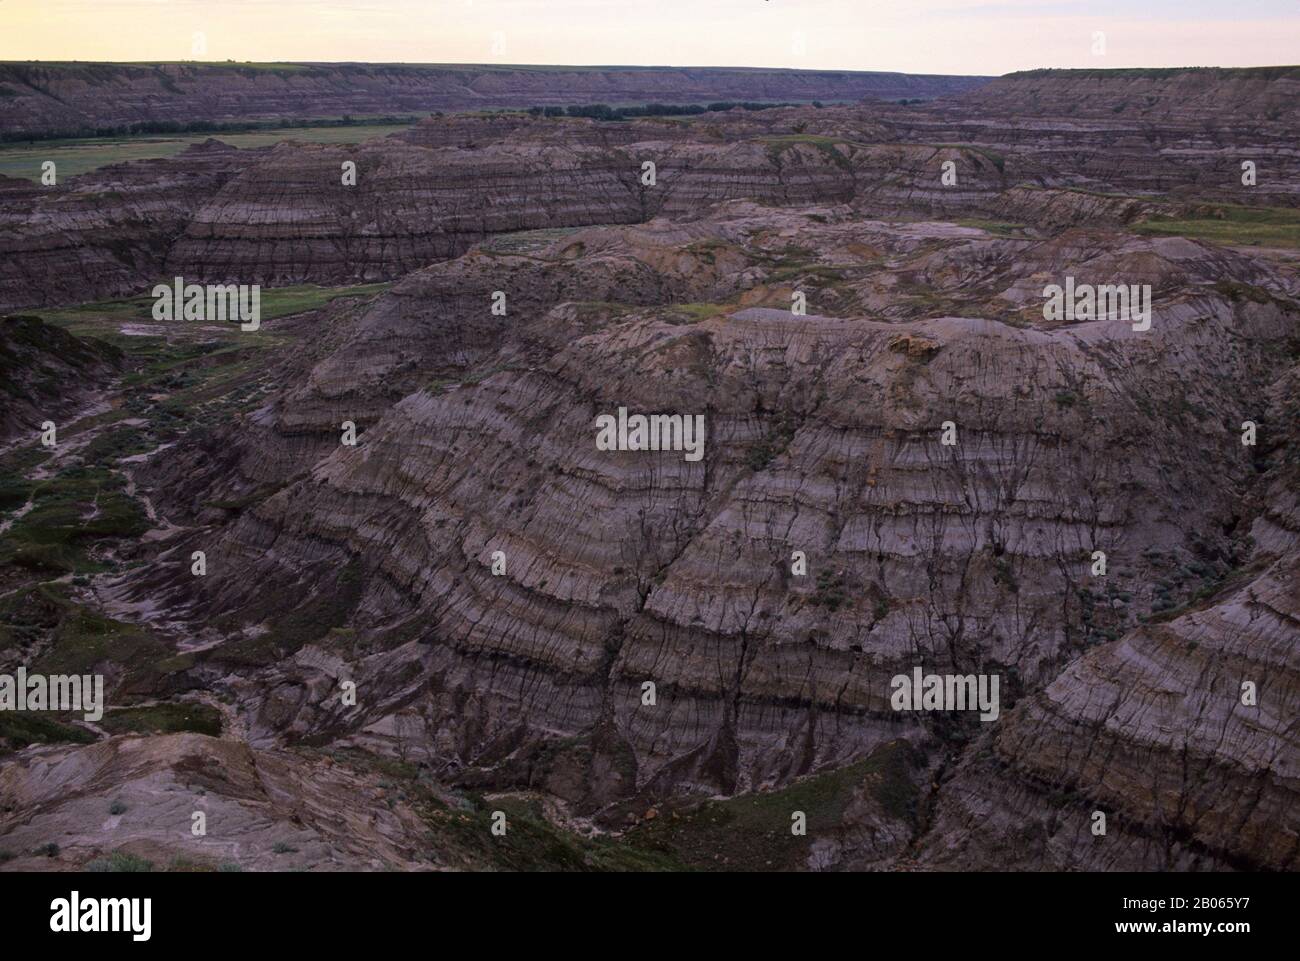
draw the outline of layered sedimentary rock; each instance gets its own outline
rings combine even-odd
[[[1,177],[0,181],[0,310],[65,303],[145,293],[144,286],[162,275],[167,251],[202,202],[215,193],[239,165],[256,156],[256,152],[242,152],[213,140],[190,147],[173,160],[150,160],[111,166],[82,176],[58,180],[51,186]]]
[[[619,123],[523,116],[429,118],[402,134],[350,147],[283,143],[271,150],[236,151],[211,142],[171,160],[109,167],[50,188],[13,182],[4,190],[8,237],[0,280],[0,310],[141,292],[160,275],[183,275],[194,280],[265,284],[344,283],[396,278],[500,233],[696,217],[712,205],[739,198],[780,206],[848,203],[870,219],[1006,219],[1052,231],[1083,223],[1124,225],[1151,218],[1223,217],[1204,201],[1295,206],[1300,175],[1286,120],[1225,120],[1221,130],[1146,118],[1021,117],[1015,99],[1029,79],[1012,78],[976,101],[950,100],[929,105],[733,111],[673,122],[648,120]],[[343,164],[356,164],[356,185],[344,181]],[[1255,165],[1252,186],[1243,185],[1243,162]]]
[[[1014,73],[952,99],[916,108],[887,110],[881,119],[901,139],[986,144],[995,150],[1020,154],[1044,171],[1046,185],[1082,187],[1110,193],[1169,194],[1176,197],[1215,197],[1240,203],[1298,205],[1299,161],[1293,149],[1300,67],[1267,68],[1180,70],[1049,70]],[[1250,191],[1243,191],[1243,163],[1249,161],[1256,171]]]
[[[427,870],[417,861],[411,841],[421,834],[421,823],[407,804],[391,804],[378,776],[365,776],[324,758],[308,760],[288,754],[257,752],[242,743],[191,734],[151,737],[121,737],[85,747],[44,749],[0,768],[0,838],[15,857],[5,866],[12,871],[75,870],[105,854],[126,855],[162,869],[179,863],[192,870],[229,865],[256,870]],[[201,832],[194,832],[196,813],[204,818]],[[116,800],[110,811],[103,801],[106,792]],[[53,854],[44,850],[54,838]]]
[[[594,147],[497,145],[480,151],[419,148],[386,141],[359,150],[287,144],[275,148],[263,163],[252,166],[199,209],[168,257],[169,270],[210,279],[246,278],[277,285],[305,280],[341,282],[395,277],[433,261],[457,255],[490,233],[593,223],[630,222],[643,216],[636,168],[629,158]],[[341,164],[350,160],[357,164],[357,187],[343,186]]]
[[[1292,550],[1214,605],[1159,624],[1148,625],[1070,665],[1047,689],[1022,703],[982,752],[959,770],[941,800],[934,831],[924,844],[924,860],[934,866],[971,865],[1005,868],[1160,870],[1215,869],[1296,870],[1300,847],[1294,808],[1300,777],[1294,719],[1300,706],[1300,665],[1296,660],[1297,599],[1300,595],[1300,554]],[[1095,811],[1107,816],[1105,836],[1094,835]],[[1246,683],[1255,695],[1242,703]]]
[[[964,866],[1149,870],[1230,869],[1296,871],[1300,854],[1300,826],[1294,812],[1300,781],[1300,749],[1294,723],[1300,707],[1300,509],[1296,451],[1300,371],[1293,363],[1265,391],[1260,418],[1268,435],[1255,459],[1260,478],[1246,489],[1242,504],[1252,515],[1241,560],[1231,575],[1184,610],[1169,613],[1070,664],[1051,684],[1028,699],[965,760],[940,798],[932,831],[920,847],[922,862],[934,867]],[[1098,811],[1107,818],[1104,836],[1093,831]]]
[[[122,359],[121,352],[99,341],[85,341],[32,316],[14,316],[0,319],[0,394],[4,401],[0,414],[0,446],[6,445],[25,431],[33,437],[45,421],[58,419],[74,411],[98,389],[102,389],[118,369]]]
[[[600,103],[705,103],[717,101],[839,101],[935,97],[975,88],[989,78],[891,73],[713,68],[554,68],[486,65],[314,64],[98,64],[0,63],[0,125],[9,135],[71,133],[143,122],[179,122],[332,117]]]
[[[681,831],[705,831],[712,804],[763,833],[788,830],[787,801],[814,789],[838,798],[808,849],[781,853],[781,867],[1295,869],[1297,853],[1297,405],[1300,281],[1284,229],[1257,247],[1246,230],[1219,243],[1138,233],[1157,219],[1283,224],[1299,179],[1272,120],[1251,127],[1271,178],[1265,194],[1217,182],[1237,133],[1150,123],[946,106],[782,109],[669,124],[435,117],[398,136],[349,148],[289,144],[229,161],[227,178],[196,202],[164,254],[167,274],[271,284],[396,279],[391,287],[266,322],[234,355],[260,375],[258,392],[122,466],[158,526],[126,551],[131,564],[87,581],[76,599],[136,627],[167,655],[122,671],[108,654],[112,699],[215,698],[243,755],[198,739],[172,742],[139,769],[171,786],[182,754],[271,772],[288,796],[356,789],[347,819],[371,811],[371,782],[319,765],[319,749],[377,755],[458,791],[539,791],[558,818],[667,844]],[[891,679],[917,671],[999,678],[998,714],[897,710]],[[597,442],[597,417],[620,412],[703,418],[702,449],[612,450]],[[1045,309],[1049,289],[1123,285],[1150,314],[1083,316]],[[113,738],[58,754],[57,765],[110,756],[108,783],[139,784],[122,760],[157,741]],[[378,828],[387,865],[416,863],[400,839],[419,829],[400,806]],[[26,751],[4,790],[35,799],[48,747]],[[39,830],[2,826],[26,847],[58,822],[56,800],[41,794]],[[162,382],[125,401],[147,417],[170,398]],[[337,846],[303,866],[358,862]],[[337,828],[308,819],[313,846]],[[1277,204],[1241,214],[1243,195]],[[347,160],[358,164],[355,188],[339,179]],[[256,865],[270,836],[250,833]]]
[[[724,285],[673,283],[655,263],[653,229],[588,230],[556,241],[525,265],[476,253],[412,276],[354,323],[351,337],[262,418],[270,433],[249,438],[245,457],[303,429],[325,435],[354,409],[367,427],[357,448],[330,446],[302,480],[193,541],[238,577],[167,578],[158,567],[121,596],[154,593],[229,631],[264,629],[274,649],[287,598],[306,584],[343,602],[332,614],[347,630],[264,655],[266,678],[239,680],[256,738],[346,736],[369,746],[394,744],[447,770],[496,769],[508,785],[515,760],[552,735],[591,740],[585,787],[573,801],[593,807],[630,794],[749,790],[855,760],[898,736],[927,739],[953,722],[903,716],[889,709],[889,678],[912,669],[999,673],[1007,712],[1026,691],[1042,689],[1081,651],[1114,643],[1168,596],[1213,583],[1241,561],[1239,503],[1257,473],[1235,432],[1207,411],[1262,412],[1296,319],[1281,278],[1243,258],[1184,240],[1134,240],[1117,250],[1101,235],[1010,243],[932,227],[849,287],[905,289],[917,281],[958,301],[1001,297],[1001,318],[874,319],[735,305],[699,314],[636,304],[698,296],[731,300]],[[1126,320],[1054,325],[1042,319],[1041,279],[1072,270],[1081,282],[1111,277],[1119,263],[1156,291],[1151,332],[1137,333]],[[594,416],[617,409],[704,413],[709,454],[696,464],[678,454],[599,453],[594,444]],[[743,207],[709,231],[734,243],[754,290],[763,290],[762,244],[794,227],[796,216]],[[862,236],[851,224],[809,222],[798,234],[832,260]],[[365,710],[346,713],[327,694],[344,677],[372,693]],[[529,292],[504,319],[490,315],[487,285]],[[565,277],[586,277],[595,298],[619,288],[623,303],[574,303]],[[204,654],[213,667],[249,656],[242,642]],[[1237,276],[1279,296],[1240,298],[1226,283]],[[414,391],[403,362],[444,379]],[[1106,551],[1111,571],[1104,581],[1089,576],[1093,550]],[[945,420],[961,432],[955,449],[939,442]],[[791,576],[793,551],[809,557],[809,575]],[[659,690],[654,710],[640,701],[645,681]],[[505,556],[505,574],[491,573],[493,551]]]
[[[490,235],[527,230],[641,222],[660,215],[688,220],[710,205],[740,198],[781,206],[815,203],[855,203],[878,214],[933,205],[953,213],[991,207],[1005,175],[975,150],[914,146],[871,146],[795,135],[719,144],[643,141],[614,146],[553,144],[545,138],[536,146],[492,141],[477,149],[412,147],[390,140],[370,143],[356,150],[284,144],[232,181],[198,211],[166,261],[171,272],[214,280],[254,279],[264,283],[351,282],[394,277],[435,260],[456,256]],[[950,160],[967,168],[962,188],[940,195],[934,186],[943,163]],[[339,172],[345,160],[357,163],[357,187],[342,186]]]
[[[1300,66],[1224,68],[1048,69],[1017,72],[993,80],[964,96],[963,102],[979,109],[1014,112],[1021,115],[1055,117],[1098,117],[1111,120],[1114,114],[1135,115],[1147,121],[1188,125],[1205,122],[1281,121],[1295,123],[1300,99]]]

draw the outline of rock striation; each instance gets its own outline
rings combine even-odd
[[[500,787],[552,736],[589,738],[590,757],[577,803],[591,809],[631,794],[724,793],[783,785],[802,774],[852,762],[896,738],[978,737],[890,709],[888,679],[913,668],[1004,677],[1005,742],[1087,651],[1114,651],[1146,635],[1140,620],[1202,584],[1213,585],[1245,560],[1240,501],[1257,483],[1257,466],[1211,410],[1266,410],[1297,318],[1286,280],[1237,256],[1183,240],[1134,240],[1118,249],[1102,234],[1010,243],[930,228],[862,282],[902,292],[916,276],[959,301],[1001,298],[1000,318],[826,316],[740,303],[764,286],[763,245],[805,218],[799,237],[832,260],[863,236],[855,221],[740,205],[731,220],[692,226],[737,245],[730,276],[748,276],[744,291],[690,268],[695,287],[667,273],[666,240],[691,251],[679,226],[581,230],[519,260],[477,252],[414,274],[359,317],[335,356],[316,363],[241,445],[250,462],[303,430],[322,441],[286,488],[201,536],[216,564],[241,570],[239,578],[159,580],[158,570],[116,589],[128,598],[161,592],[170,607],[234,630],[276,625],[288,596],[346,595],[345,643],[316,623],[305,646],[264,651],[266,679],[239,681],[256,738],[324,736],[419,755],[446,772],[493,771]],[[1160,293],[1149,335],[1114,320],[1058,325],[1042,321],[1039,278],[1074,269],[1082,280],[1109,277],[1121,262]],[[709,426],[709,455],[696,465],[675,454],[599,454],[592,440],[595,414],[617,409],[702,411]],[[359,714],[340,714],[321,694],[345,676],[379,696]],[[529,292],[503,320],[489,314],[489,283]],[[366,427],[356,449],[325,442],[352,411]],[[1234,297],[1232,277],[1250,277],[1278,299]],[[214,666],[249,655],[240,642],[204,653]],[[574,301],[570,277],[596,298],[621,290],[621,303]],[[674,304],[690,296],[723,303],[703,316]],[[958,423],[960,445],[946,451],[938,439],[944,420]],[[1105,582],[1088,574],[1095,549],[1110,557]],[[809,556],[808,577],[790,575],[793,551]],[[158,481],[189,501],[193,491],[178,477]],[[640,702],[646,680],[658,687],[656,710]],[[1264,863],[1218,836],[1240,863]],[[492,552],[504,554],[505,574],[491,573]],[[1169,473],[1190,458],[1205,470]],[[414,373],[442,375],[434,385],[416,383]]]
[[[644,103],[694,104],[736,100],[774,102],[855,101],[866,97],[876,99],[931,98],[975,88],[989,78],[873,72],[733,68],[649,67],[582,68],[488,65],[163,63],[159,64],[63,63],[0,63],[0,125],[8,134],[63,135],[134,123],[269,120],[405,114],[544,106]]]
[[[81,730],[89,744],[15,746],[0,773],[0,843],[26,853],[69,831],[65,868],[117,849],[155,860],[176,854],[144,816],[86,829],[114,790],[133,808],[177,817],[198,784],[236,827],[230,856],[274,868],[277,841],[304,867],[539,866],[508,847],[487,856],[456,828],[480,825],[472,796],[529,797],[545,812],[534,839],[560,830],[591,867],[614,864],[575,839],[595,833],[625,856],[678,851],[670,866],[764,866],[742,840],[788,830],[790,806],[815,795],[828,814],[808,843],[772,854],[781,869],[1295,870],[1300,849],[1296,730],[1300,628],[1300,273],[1289,228],[1300,178],[1280,119],[1181,122],[1161,99],[1184,96],[1203,114],[1210,102],[1156,77],[1150,118],[1055,105],[1084,78],[1019,76],[961,102],[740,111],[680,122],[441,116],[354,147],[286,143],[256,152],[209,146],[177,160],[90,173],[57,195],[6,181],[0,211],[15,226],[8,298],[46,303],[129,289],[159,272],[214,282],[381,284],[329,299],[292,290],[255,335],[161,323],[111,400],[147,438],[93,439],[98,465],[144,506],[149,533],[100,545],[82,577],[36,584],[5,563],[0,623],[19,649],[104,669],[112,703],[146,711],[200,701],[221,715],[223,738]],[[915,672],[998,678],[997,712],[898,709],[892,680]],[[598,418],[632,413],[703,419],[703,449],[612,449],[598,440]],[[1048,292],[1123,285],[1151,309],[1130,317],[1048,310]],[[78,257],[99,265],[79,284],[41,283],[37,266]],[[89,347],[23,320],[63,362]],[[78,310],[79,324],[116,328],[128,304]],[[1240,182],[1240,150],[1259,156],[1269,175],[1254,188]],[[78,636],[95,611],[114,643]],[[1099,93],[1143,89],[1134,77],[1106,77]],[[128,187],[96,207],[86,197],[112,180]],[[1043,109],[1016,112],[1017,92],[1035,91]],[[366,763],[403,782],[394,800]],[[1230,87],[1270,105],[1274,88]]]
[[[62,304],[147,293],[147,286],[162,277],[168,249],[190,221],[202,201],[216,193],[237,167],[257,155],[212,140],[190,147],[175,159],[141,161],[116,165],[48,186],[0,176],[0,310]]]
[[[0,415],[0,447],[26,434],[35,438],[45,420],[58,420],[82,406],[107,385],[120,368],[123,359],[120,351],[100,341],[80,339],[36,317],[19,315],[0,319],[0,395],[5,401]]]

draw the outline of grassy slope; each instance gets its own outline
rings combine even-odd
[[[151,311],[154,300],[150,295],[133,298],[96,302],[61,308],[48,308],[35,311],[46,321],[66,329],[79,336],[89,336],[108,341],[140,357],[152,349],[138,337],[120,335],[118,328],[130,324],[154,325]],[[381,293],[393,286],[389,281],[368,284],[337,287],[324,287],[308,284],[276,288],[264,287],[261,291],[261,319],[265,321],[320,308],[336,298],[357,296],[368,297]],[[243,345],[254,339],[231,323],[227,336],[237,338],[237,343]],[[157,278],[157,282],[167,283],[170,278]]]
[[[410,801],[430,826],[429,851],[441,864],[468,869],[622,871],[798,870],[805,867],[814,841],[837,831],[857,791],[863,790],[889,816],[914,824],[918,792],[913,776],[917,754],[906,742],[897,741],[878,748],[870,757],[840,769],[806,777],[780,790],[706,801],[647,819],[619,835],[583,836],[554,823],[544,813],[537,799],[529,795],[494,796],[434,790],[416,766],[353,751],[327,752],[342,762],[387,775],[397,796]],[[492,811],[505,812],[508,828],[503,838],[491,834]],[[793,836],[791,813],[802,810],[807,817],[807,835]]]
[[[1180,218],[1154,218],[1135,225],[1133,229],[1143,234],[1183,236],[1223,245],[1241,245],[1296,248],[1300,246],[1300,211],[1286,208],[1262,208],[1244,207],[1225,204],[1216,204],[1193,209],[1193,216]]]
[[[124,325],[152,325],[150,297],[42,311],[43,319],[80,337],[112,342],[126,353],[125,369],[114,405],[102,413],[61,426],[56,454],[40,447],[36,439],[0,455],[0,525],[10,525],[0,532],[0,663],[22,663],[46,673],[85,673],[110,660],[121,672],[123,683],[137,691],[166,691],[168,676],[191,666],[193,661],[143,627],[104,616],[84,603],[78,590],[93,574],[129,567],[129,548],[150,525],[141,502],[128,494],[121,458],[149,451],[188,432],[218,425],[260,403],[270,361],[294,343],[293,334],[212,330],[211,325],[171,324],[165,336],[128,336],[120,333]],[[111,712],[102,724],[110,732],[191,730],[219,734],[220,722],[211,709],[184,701]],[[87,731],[56,715],[0,715],[0,752],[35,742],[86,741]],[[390,285],[372,284],[343,288],[301,286],[264,291],[263,317],[272,318],[313,310],[341,296],[374,296]]]

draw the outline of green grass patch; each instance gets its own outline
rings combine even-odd
[[[1005,158],[1001,155],[986,148],[967,144],[934,144],[935,149],[954,149],[976,154],[987,160],[1000,172],[1004,172]]]
[[[152,861],[123,852],[115,852],[107,856],[94,859],[85,865],[84,870],[90,873],[145,873],[154,871],[155,867]]]
[[[1194,208],[1192,216],[1177,218],[1155,217],[1134,225],[1132,229],[1141,234],[1160,236],[1181,236],[1227,246],[1258,246],[1292,248],[1300,247],[1300,211],[1282,208],[1264,208],[1244,207],[1224,204]]]
[[[84,462],[106,467],[116,464],[119,459],[149,451],[156,446],[146,431],[136,427],[123,427],[102,432],[87,444],[80,453]]]
[[[91,573],[103,570],[104,566],[88,557],[87,548],[93,541],[115,538],[138,537],[150,529],[148,519],[140,505],[123,492],[124,480],[100,467],[75,467],[47,480],[32,482],[33,507],[0,536],[0,566],[7,563],[36,570],[58,573]]]
[[[953,222],[959,226],[980,229],[1000,237],[1015,238],[1024,237],[1025,225],[1016,223],[977,219],[962,219]]]
[[[708,320],[727,313],[732,308],[727,305],[703,303],[690,303],[688,304],[675,304],[668,308],[667,312],[670,317],[680,317],[688,323],[696,323]]]
[[[584,228],[574,227],[570,228],[546,228],[497,234],[482,242],[481,246],[483,250],[505,254],[533,254],[538,252]]]
[[[26,504],[34,488],[34,483],[20,476],[5,474],[0,476],[0,513],[16,510]]]
[[[1265,67],[1178,67],[1156,68],[1040,68],[1014,72],[1004,76],[1000,80],[1049,78],[1074,79],[1167,79],[1185,75],[1211,75],[1217,79],[1229,80],[1240,79],[1274,80],[1289,77],[1300,77],[1300,66],[1269,66]]]
[[[21,749],[33,744],[70,743],[84,744],[93,742],[98,739],[93,732],[59,719],[57,715],[44,712],[30,712],[0,711],[0,741],[8,744],[11,749]]]
[[[585,838],[549,823],[535,799],[511,797],[488,800],[475,798],[458,807],[430,798],[418,806],[430,827],[431,841],[443,860],[467,869],[493,868],[503,870],[527,872],[664,871],[681,869],[683,865],[664,852],[638,848],[608,837]],[[502,811],[506,817],[505,836],[492,835],[492,811]]]
[[[847,141],[841,138],[807,134],[794,134],[770,138],[762,138],[759,142],[766,144],[769,157],[779,165],[784,154],[790,147],[802,144],[813,146],[831,163],[852,174],[854,168],[851,160],[838,148],[842,145],[853,145],[851,141]]]
[[[918,753],[905,741],[896,741],[878,748],[869,758],[835,771],[809,777],[778,791],[744,795],[721,801],[706,801],[687,813],[668,814],[643,822],[624,836],[623,843],[641,850],[656,852],[672,861],[698,870],[795,870],[804,867],[813,842],[838,830],[854,795],[863,790],[888,815],[914,825],[919,792],[912,775],[921,762]],[[803,811],[807,819],[807,836],[791,835],[793,811]]]
[[[746,451],[746,465],[754,472],[763,471],[778,456],[788,448],[797,430],[797,422],[787,413],[783,413],[768,426],[763,437]]]
[[[406,130],[409,123],[310,127],[284,127],[253,131],[199,133],[179,135],[136,135],[0,145],[0,175],[39,181],[44,160],[56,162],[61,184],[65,178],[90,172],[109,165],[131,161],[174,157],[193,144],[215,139],[239,148],[264,147],[291,140],[325,144],[352,144]]]
[[[217,737],[221,736],[222,726],[220,711],[210,705],[193,702],[173,702],[147,706],[117,709],[107,712],[99,725],[112,734],[132,733],[159,734],[190,732]]]
[[[42,311],[40,317],[75,334],[97,336],[107,340],[106,335],[127,324],[165,325],[171,333],[196,328],[206,322],[177,320],[166,322],[154,321],[152,314],[155,298],[149,294],[136,297],[88,303],[70,307]],[[263,286],[260,293],[261,317],[263,321],[317,309],[340,297],[370,297],[391,289],[392,282],[329,287],[307,284],[273,288]],[[161,343],[155,338],[119,335],[113,342],[115,346],[129,349],[134,353],[168,352],[193,346]],[[238,344],[245,347],[257,339],[254,332],[243,332],[234,321],[227,323],[229,335],[239,335]],[[157,278],[154,283],[172,284],[174,278]],[[210,340],[213,332],[204,330],[201,335]]]
[[[219,648],[219,656],[222,662],[253,666],[269,664],[290,656],[305,645],[321,639],[337,628],[343,628],[362,597],[366,585],[360,562],[353,561],[341,571],[333,583],[326,584],[311,597],[295,608],[276,615],[270,620],[269,629],[260,635],[238,639]]]
[[[352,749],[322,751],[336,761],[365,774],[382,776],[391,795],[410,804],[428,826],[426,845],[429,858],[445,865],[466,870],[552,871],[652,871],[681,869],[683,865],[659,851],[638,849],[606,836],[585,837],[549,822],[537,800],[530,796],[487,798],[475,793],[456,795],[432,784],[417,765]],[[499,837],[492,833],[494,810],[506,814],[506,833]]]
[[[173,652],[142,627],[115,620],[70,599],[67,585],[50,582],[14,591],[0,599],[0,652],[18,648],[27,652],[31,671],[48,674],[92,674],[95,666],[104,662],[116,663],[131,678],[146,676],[156,678],[166,673],[158,664]]]
[[[263,321],[317,309],[340,297],[370,297],[386,291],[392,287],[392,282],[380,282],[370,284],[339,287],[321,287],[313,285],[303,285],[273,289],[264,288],[261,293],[261,317]]]

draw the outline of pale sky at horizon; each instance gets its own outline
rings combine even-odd
[[[902,71],[914,73],[999,74],[1038,67],[1251,66],[1300,63],[1300,0],[710,0],[0,0],[0,60],[136,60],[364,61],[378,62],[740,66]],[[1105,34],[1105,54],[1093,53],[1094,33]],[[194,47],[199,34],[207,48]]]

